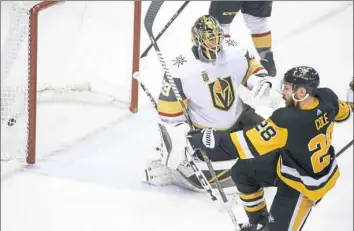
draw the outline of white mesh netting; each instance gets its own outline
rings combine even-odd
[[[123,115],[122,110],[128,109],[130,101],[133,39],[134,2],[64,2],[43,10],[39,13],[38,28],[37,106],[37,152],[39,156],[57,150],[118,119]],[[28,70],[29,42],[29,10],[39,1],[33,2],[1,2],[1,145],[1,160],[24,159],[26,154],[28,115],[28,83],[29,79]]]

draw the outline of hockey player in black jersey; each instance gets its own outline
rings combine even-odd
[[[187,137],[194,148],[206,149],[221,145],[233,150],[241,157],[232,168],[232,177],[240,193],[240,199],[244,202],[244,207],[250,222],[240,226],[242,231],[254,231],[258,230],[267,231],[301,230],[313,206],[327,194],[335,185],[340,173],[335,157],[335,151],[332,145],[332,134],[335,122],[345,121],[350,115],[350,108],[347,103],[340,101],[335,93],[327,88],[318,88],[320,79],[316,70],[306,66],[300,66],[291,69],[285,73],[282,85],[282,94],[287,107],[278,109],[268,118],[255,127],[248,130],[234,132],[228,134],[209,128],[196,132],[190,132]],[[269,213],[264,196],[263,187],[277,186],[277,191]],[[214,140],[214,146],[202,142],[206,138]]]

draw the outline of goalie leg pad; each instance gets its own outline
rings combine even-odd
[[[161,121],[158,124],[160,128],[162,135],[164,144],[167,141],[166,147],[162,154],[162,163],[172,169],[177,169],[178,165],[182,163],[186,158],[185,152],[188,145],[186,137],[187,130],[188,132],[190,127],[186,124],[175,126],[165,123]]]

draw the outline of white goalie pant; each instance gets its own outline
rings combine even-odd
[[[193,151],[186,138],[186,133],[190,130],[188,125],[184,124],[177,126],[170,125],[160,121],[159,124],[162,140],[160,149],[161,155],[149,161],[145,170],[146,179],[151,185],[160,186],[174,184],[187,189],[199,192],[204,192],[204,189],[201,189],[192,184],[187,178],[194,175],[194,171],[189,165],[186,156],[186,152],[192,153]],[[235,164],[236,160],[229,161],[223,161],[213,162],[214,171],[229,169]],[[208,170],[208,168],[205,162],[195,158],[194,161],[201,171]],[[232,194],[237,193],[236,187],[233,187],[224,192]]]

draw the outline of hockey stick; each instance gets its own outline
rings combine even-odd
[[[337,153],[336,154],[336,158],[337,158],[343,153],[352,145],[353,145],[354,140],[351,141],[345,146]]]
[[[156,38],[156,41],[159,40],[159,39],[169,27],[180,14],[183,10],[188,4],[191,1],[185,1],[182,5],[172,17],[163,28],[159,33]],[[145,58],[153,46],[153,45],[151,42],[150,44],[141,55],[140,58],[141,59]],[[149,98],[151,102],[151,98],[153,103],[154,100],[151,95],[147,90],[145,86],[142,84],[140,84],[140,85]],[[155,103],[156,105],[156,102]]]
[[[164,27],[159,33],[156,37],[156,41],[160,40],[159,39],[164,33],[173,22],[179,15],[188,4],[191,1],[185,1],[182,5],[172,17],[167,23]],[[146,57],[148,53],[151,49],[153,46],[153,44],[151,42],[150,44],[141,55],[140,58],[142,58]]]
[[[157,44],[156,45],[156,40],[153,34],[152,29],[153,24],[159,10],[163,3],[163,2],[152,2],[149,7],[144,20],[145,27],[150,38],[152,44],[158,56],[160,63],[163,68],[165,73],[164,77],[171,86],[173,92],[183,111],[183,113],[186,118],[189,125],[192,130],[194,130],[191,119],[187,111],[182,98],[177,88],[173,78],[170,73],[165,61],[159,48]],[[208,157],[205,152],[201,151],[202,154],[207,165],[211,175],[215,180],[218,190],[222,199],[225,204],[228,202],[227,198],[223,190],[214,170]],[[232,210],[227,205],[226,207],[232,221],[235,226],[236,230],[240,230],[236,217]],[[191,159],[191,163],[193,163],[193,159]],[[199,177],[198,178],[200,181]],[[205,177],[205,176],[201,173]]]

